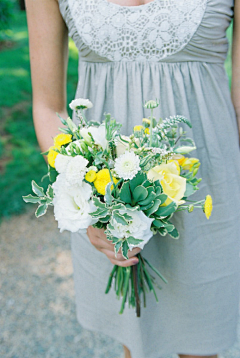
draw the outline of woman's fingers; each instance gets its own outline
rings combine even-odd
[[[117,255],[115,257],[114,246],[114,245],[111,240],[110,242],[107,238],[104,232],[104,229],[96,229],[91,226],[87,229],[87,233],[90,241],[93,246],[99,251],[105,254],[112,263],[119,266],[126,267],[134,265],[138,263],[138,258],[135,256],[142,250],[139,248],[135,248],[131,250],[133,251],[128,250],[128,258],[127,260],[123,257],[121,249],[119,251]]]
[[[135,257],[127,260],[122,261],[111,259],[110,258],[111,263],[118,266],[125,267],[132,266],[138,263],[139,260]]]

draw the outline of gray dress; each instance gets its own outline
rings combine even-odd
[[[212,194],[215,210],[208,221],[199,209],[190,214],[183,212],[175,215],[174,222],[180,231],[180,240],[155,235],[145,247],[143,253],[164,275],[169,281],[158,294],[159,300],[158,305],[152,295],[147,295],[147,308],[142,310],[142,318],[136,318],[134,310],[126,308],[123,315],[118,314],[120,304],[113,291],[107,295],[103,294],[112,265],[106,257],[91,245],[86,235],[72,234],[72,251],[78,320],[82,326],[92,330],[103,332],[129,347],[133,358],[158,358],[174,353],[201,355],[215,354],[231,346],[236,338],[239,296],[240,189],[240,157],[237,125],[224,66],[228,45],[225,32],[233,14],[233,0],[155,0],[145,5],[127,7],[110,3],[106,0],[59,0],[60,10],[79,51],[79,80],[76,96],[90,99],[95,106],[86,112],[89,119],[102,120],[104,112],[109,112],[123,124],[123,133],[129,134],[135,124],[141,124],[141,119],[150,115],[142,106],[145,100],[158,98],[161,104],[155,113],[157,118],[178,114],[184,115],[192,121],[193,129],[187,133],[195,139],[197,149],[194,155],[202,162],[199,174],[203,179],[194,199],[202,199],[207,194]]]

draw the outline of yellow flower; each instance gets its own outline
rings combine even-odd
[[[212,203],[212,197],[209,195],[207,195],[205,201],[203,210],[208,220],[211,215],[213,206]]]
[[[60,150],[60,147],[58,146],[53,146],[49,148],[49,151],[47,156],[49,165],[54,168],[55,168],[55,162],[56,158],[59,153],[54,150],[56,149]]]
[[[72,135],[68,134],[61,133],[54,137],[54,145],[57,146],[61,147],[63,145],[71,142],[72,140]]]
[[[192,171],[194,165],[194,169],[195,168],[200,166],[200,163],[198,159],[196,158],[185,158],[185,160],[180,164],[184,170],[188,170]]]
[[[146,132],[144,133],[149,135],[150,133],[150,129],[149,128],[145,128],[144,132]]]
[[[145,128],[141,125],[137,125],[135,126],[134,127],[134,131],[140,131],[144,129]]]
[[[90,170],[86,173],[85,178],[85,180],[91,183],[94,182],[94,181],[97,177],[97,175],[95,171],[94,170]]]
[[[172,160],[168,160],[167,163],[174,163],[175,164],[178,171],[178,175],[180,175],[180,168],[178,160],[176,160],[170,159]]]
[[[105,169],[100,170],[96,175],[96,178],[94,182],[94,185],[98,192],[99,193],[103,195],[107,194],[106,193],[106,187],[109,182],[111,182],[111,179],[109,171],[106,167]],[[119,181],[114,177],[113,176],[113,180],[115,184]],[[112,184],[111,189],[113,189],[113,185]]]
[[[185,203],[182,199],[186,190],[186,179],[180,176],[178,169],[175,162],[171,162],[166,164],[162,164],[151,169],[147,174],[148,179],[153,180],[159,180],[162,186],[164,193],[169,197],[163,205],[169,205],[173,200],[178,205]]]
[[[151,120],[147,118],[143,118],[142,121],[142,122],[146,123],[150,125],[151,124]]]

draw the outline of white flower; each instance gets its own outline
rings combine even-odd
[[[66,155],[58,154],[55,161],[55,167],[59,174],[60,173],[65,173],[66,171],[67,166],[71,159],[71,157]]]
[[[87,171],[87,168],[88,160],[86,159],[82,156],[81,155],[77,155],[77,156],[71,158],[66,168],[66,179],[69,185],[81,185]]]
[[[141,211],[134,211],[128,209],[124,210],[119,210],[120,214],[126,213],[133,218],[129,221],[128,225],[123,225],[119,223],[111,216],[110,222],[111,226],[107,228],[113,236],[120,239],[127,238],[131,236],[137,239],[144,240],[140,244],[136,245],[129,245],[130,251],[134,247],[138,247],[142,249],[145,245],[150,239],[153,235],[152,231],[150,230],[153,218],[149,218]],[[112,226],[115,229],[111,229]]]
[[[127,151],[129,151],[129,144],[133,141],[131,141],[130,137],[123,135],[121,135],[121,138],[119,137],[116,138],[115,141],[117,157],[118,157],[123,154]],[[140,143],[139,138],[134,138],[133,140],[136,144],[139,148],[140,147]],[[130,150],[133,151],[135,150],[132,147]],[[120,139],[122,138],[123,140]]]
[[[83,109],[92,108],[93,106],[93,105],[89,99],[85,99],[80,98],[73,100],[69,105],[69,107],[73,110],[77,110],[81,108]]]
[[[106,131],[105,124],[101,124],[99,127],[91,126],[87,128],[85,127],[80,130],[80,133],[86,142],[86,143],[90,144],[91,142],[91,138],[88,133],[90,133],[91,134],[95,144],[96,144],[102,147],[104,151],[107,148],[108,142],[106,139]]]
[[[121,136],[121,137],[124,141],[121,140],[120,137],[117,137],[115,141],[117,156],[118,157],[123,154],[124,154],[126,150],[129,150],[129,146],[130,138],[128,136],[122,135]],[[126,143],[127,142],[129,143]]]
[[[52,186],[54,191],[54,197],[53,201],[54,209],[54,214],[55,218],[58,222],[58,226],[61,232],[67,230],[71,232],[75,232],[83,230],[86,232],[87,227],[97,222],[93,220],[89,213],[95,211],[96,209],[91,199],[92,191],[91,185],[84,182],[83,181],[82,186],[68,186],[66,182],[65,174],[59,174],[56,181]]]
[[[120,179],[121,178],[122,178],[126,180],[128,179],[132,179],[138,172],[141,169],[139,163],[140,165],[140,160],[138,155],[137,155],[133,152],[125,152],[124,154],[119,157],[115,160],[115,171]]]

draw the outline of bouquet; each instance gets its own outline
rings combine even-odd
[[[196,177],[200,163],[197,158],[189,157],[189,153],[196,148],[192,139],[186,137],[186,133],[179,124],[184,124],[191,128],[191,123],[184,117],[178,115],[157,121],[153,114],[154,109],[159,106],[159,102],[151,100],[145,103],[144,107],[150,110],[150,117],[142,119],[142,124],[134,127],[133,133],[129,136],[122,135],[120,131],[121,125],[107,113],[102,123],[87,120],[84,114],[85,110],[92,107],[92,103],[85,99],[75,99],[69,105],[75,111],[80,123],[76,125],[70,118],[66,120],[58,116],[65,128],[59,128],[62,133],[54,137],[54,145],[45,153],[48,157],[48,175],[50,182],[46,192],[32,180],[32,189],[35,195],[23,196],[25,202],[39,204],[35,214],[39,217],[45,214],[49,205],[54,205],[54,213],[60,232],[67,230],[74,232],[85,231],[91,225],[97,228],[104,228],[107,238],[114,246],[115,254],[121,252],[124,258],[128,259],[128,251],[136,247],[142,248],[156,232],[163,236],[168,235],[175,240],[179,238],[178,230],[171,221],[172,216],[179,211],[184,210],[191,212],[196,208],[201,208],[208,219],[212,210],[212,200],[210,195],[198,202],[189,200],[190,196],[196,192],[201,179]],[[141,298],[146,307],[146,292],[152,291],[157,301],[156,287],[158,287],[154,274],[167,284],[167,281],[155,267],[139,253],[138,256],[139,262],[136,266],[126,267],[114,266],[110,274],[106,289],[106,294],[113,287],[118,298],[122,298],[120,313],[123,313],[126,302],[136,309],[136,315],[140,316]]]

